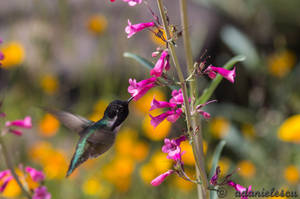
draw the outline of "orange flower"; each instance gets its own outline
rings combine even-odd
[[[59,127],[59,121],[52,115],[47,113],[42,119],[39,124],[39,128],[41,135],[45,136],[46,137],[51,137],[55,135],[58,131]]]

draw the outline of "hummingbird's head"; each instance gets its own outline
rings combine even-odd
[[[104,116],[109,119],[113,122],[112,125],[112,129],[119,126],[127,117],[129,113],[128,105],[128,101],[114,100],[109,104],[104,113]]]

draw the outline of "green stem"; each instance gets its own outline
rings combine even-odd
[[[196,162],[196,168],[197,178],[200,175],[203,184],[197,186],[198,192],[198,198],[201,199],[209,198],[208,181],[205,169],[205,162],[203,150],[203,141],[201,129],[201,122],[198,117],[194,116],[192,119],[193,139],[192,146],[194,155]],[[180,4],[181,22],[183,30],[183,37],[186,60],[186,63],[189,74],[192,74],[194,69],[193,64],[192,48],[191,48],[189,32],[188,25],[188,21],[186,0],[179,0]],[[194,106],[194,101],[197,96],[197,83],[193,76],[190,82],[189,80],[190,90],[190,95],[192,100],[191,103],[191,111],[193,112],[195,107]]]
[[[174,44],[171,42],[169,42],[168,45],[173,62],[181,85],[184,100],[185,116],[186,114],[187,128],[188,133],[190,136],[192,135],[190,130],[191,128],[191,115],[189,101],[187,93],[187,88],[185,80],[179,64],[178,58],[176,54]],[[169,27],[167,23],[167,19],[164,11],[164,7],[162,1],[163,0],[157,0],[157,2],[159,10],[161,16],[164,29],[166,36],[167,41],[170,41],[171,39]]]
[[[16,173],[15,172],[11,159],[10,158],[10,154],[9,156],[8,151],[4,142],[1,135],[0,136],[0,144],[2,151],[3,156],[7,166],[11,173],[13,177],[16,181],[19,186],[25,195],[28,199],[31,199],[31,195],[30,194],[24,187],[18,177]]]

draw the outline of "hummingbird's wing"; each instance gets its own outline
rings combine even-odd
[[[77,132],[77,133],[81,132],[86,128],[94,123],[94,122],[87,119],[78,115],[74,115],[74,114],[68,112],[55,110],[47,108],[44,108],[46,111],[53,115],[65,126],[71,130]]]

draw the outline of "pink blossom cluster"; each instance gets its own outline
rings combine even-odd
[[[152,126],[156,127],[157,126],[164,120],[167,119],[168,121],[173,123],[176,122],[182,113],[183,97],[181,89],[177,90],[173,90],[172,93],[172,98],[168,101],[170,102],[162,101],[157,101],[154,97],[151,103],[151,106],[150,111],[153,110],[160,108],[170,108],[171,110],[165,112],[155,117],[150,114],[149,114],[151,118],[151,122]]]
[[[144,95],[145,95],[148,90],[156,86],[156,84],[157,78],[162,76],[164,70],[168,70],[170,69],[169,58],[168,50],[164,50],[161,55],[161,56],[156,63],[154,67],[150,72],[151,78],[143,80],[139,82],[136,81],[136,79],[129,79],[129,84],[128,91],[131,95],[135,101],[142,97]]]
[[[180,146],[181,142],[182,142],[186,140],[186,137],[183,135],[178,138],[174,139],[171,139],[165,138],[164,141],[165,144],[163,145],[162,150],[163,152],[168,154],[166,158],[171,159],[175,161],[175,165],[182,171],[183,171],[183,167],[182,156],[184,152],[181,151],[181,147]],[[179,172],[181,171],[173,170],[169,170],[155,178],[155,179],[151,181],[151,185],[156,186],[160,185],[166,178],[168,176],[174,173],[175,172]]]
[[[41,183],[45,180],[45,176],[43,172],[41,171],[39,171],[31,167],[27,167],[26,166],[25,171],[31,178],[34,182]],[[1,181],[0,188],[0,193],[4,192],[4,191],[13,178],[13,177],[10,170],[5,170],[0,172],[0,183]],[[51,194],[48,192],[46,187],[44,186],[39,186],[39,187],[35,189],[33,195],[32,199],[51,199]]]
[[[250,192],[252,187],[251,185],[247,188],[243,187],[242,185],[238,184],[231,180],[230,179],[233,173],[230,174],[226,176],[222,183],[218,183],[218,179],[221,171],[219,166],[218,165],[214,174],[210,180],[210,184],[214,186],[222,186],[226,185],[232,187],[241,194],[241,199],[248,199],[247,194],[243,194],[245,193],[249,193]]]

